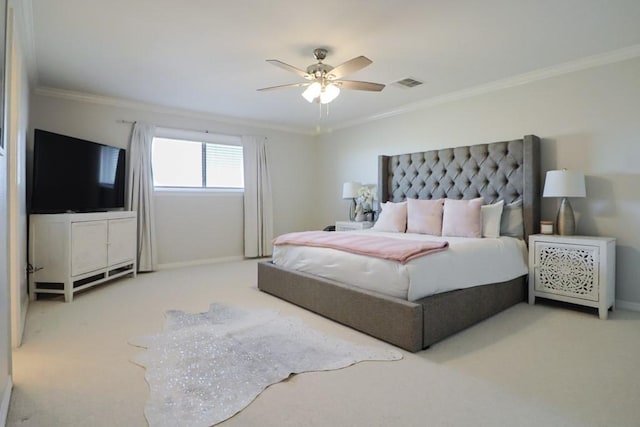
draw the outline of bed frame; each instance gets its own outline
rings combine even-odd
[[[510,281],[451,291],[423,298],[412,302],[383,295],[317,276],[280,267],[268,261],[258,263],[258,289],[412,352],[419,351],[443,339],[526,299],[526,275]],[[399,202],[409,198],[427,199],[444,197],[459,199],[484,198],[485,204],[503,200],[508,204],[522,198],[525,242],[538,229],[540,195],[539,138],[530,134],[522,139],[392,156],[379,156],[378,200]]]

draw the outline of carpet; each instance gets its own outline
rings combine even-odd
[[[247,310],[213,303],[208,312],[192,314],[174,310],[166,312],[165,329],[160,333],[131,340],[130,344],[147,349],[132,360],[146,369],[145,378],[150,388],[150,395],[145,407],[145,415],[151,427],[184,425],[195,426],[210,426],[230,418],[248,405],[270,385],[302,372],[340,369],[365,360],[399,360],[403,354],[387,345],[380,348],[358,345],[322,334],[306,326],[299,318],[281,316],[276,310]]]

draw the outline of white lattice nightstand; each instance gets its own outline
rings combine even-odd
[[[608,308],[615,309],[615,239],[602,237],[546,235],[537,234],[529,236],[529,303],[534,305],[536,297],[540,297],[597,308],[601,319],[607,319]]]
[[[367,229],[372,227],[374,223],[369,221],[355,222],[357,221],[336,221],[335,226],[336,231],[343,231],[360,230]]]

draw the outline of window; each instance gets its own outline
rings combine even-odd
[[[154,187],[216,189],[235,189],[239,190],[244,189],[243,150],[240,144],[240,138],[227,136],[158,128],[152,144],[152,162]]]

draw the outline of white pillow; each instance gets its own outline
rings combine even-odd
[[[500,231],[501,219],[504,205],[504,201],[502,200],[492,204],[481,206],[482,226],[482,237],[495,238],[500,237]]]
[[[419,200],[411,198],[407,200],[407,232],[440,236],[442,229],[442,222],[444,199],[430,200]]]
[[[378,219],[372,228],[373,229],[379,231],[396,232],[400,232],[404,233],[406,229],[407,219],[407,202],[393,203],[392,201],[381,204],[382,210]]]
[[[505,205],[503,209],[502,219],[501,217],[500,235],[513,237],[524,238],[523,205],[522,198],[516,201]]]
[[[482,227],[481,208],[483,201],[482,197],[470,200],[465,200],[445,199],[443,218],[442,235],[454,237],[469,237],[480,238],[482,235]]]

